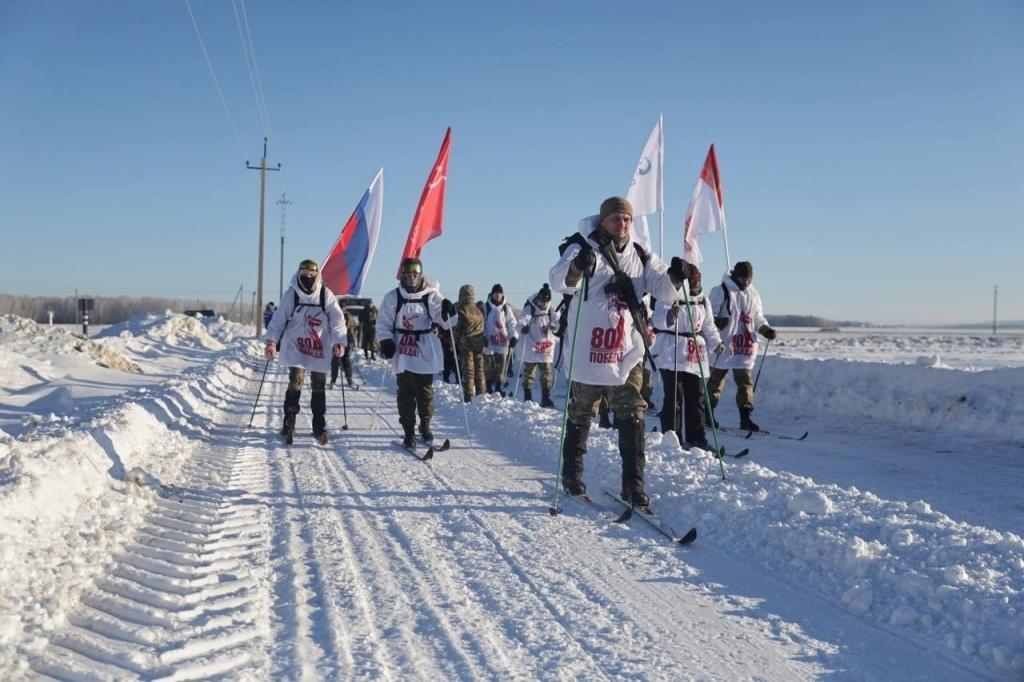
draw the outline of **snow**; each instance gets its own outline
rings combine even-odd
[[[166,313],[111,326],[91,341],[10,316],[0,322],[0,679],[47,675],[58,679],[187,678],[470,678],[807,679],[828,676],[862,679],[1019,679],[1024,676],[1024,531],[1020,493],[1024,468],[1024,351],[1017,336],[952,344],[942,335],[831,334],[782,335],[763,368],[756,415],[765,427],[784,433],[812,432],[805,442],[722,433],[727,451],[751,447],[749,458],[725,460],[725,479],[710,453],[684,450],[673,434],[648,433],[647,489],[661,518],[679,532],[698,526],[697,543],[680,550],[635,519],[628,528],[572,499],[561,499],[562,515],[550,517],[561,412],[487,395],[464,406],[455,387],[437,383],[435,433],[453,438],[453,448],[423,465],[390,444],[398,432],[391,374],[384,364],[356,360],[362,390],[328,392],[329,447],[313,446],[304,405],[295,447],[283,448],[275,437],[287,376],[273,364],[249,429],[248,425],[264,365],[250,327]],[[618,490],[619,462],[615,433],[593,426],[584,477],[598,504],[615,508],[600,489]],[[719,409],[721,422],[735,421],[734,408]],[[473,426],[473,438],[464,438],[464,417]],[[564,378],[554,394],[564,400]]]

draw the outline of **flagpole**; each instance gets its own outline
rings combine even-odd
[[[659,183],[658,190],[658,203],[660,242],[660,254],[663,260],[665,258],[664,243],[664,198],[663,183],[664,175],[663,171],[664,153],[664,137],[663,114],[659,112],[659,128],[660,134],[658,160],[658,179]]]
[[[725,224],[723,219],[723,237],[725,248],[727,262],[727,266],[726,270],[730,271],[732,266],[732,262],[730,253],[728,240],[727,233],[727,228]],[[724,219],[724,209],[723,211],[723,217]]]

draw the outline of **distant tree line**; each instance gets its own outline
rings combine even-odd
[[[253,317],[252,304],[242,305],[236,301],[232,311],[232,304],[223,302],[192,299],[175,299],[152,297],[93,297],[93,310],[89,313],[90,324],[113,324],[125,321],[141,314],[160,314],[168,310],[179,313],[200,309],[214,310],[217,315],[226,317],[230,311],[230,319],[237,321],[251,321]],[[12,314],[42,323],[49,322],[48,311],[53,311],[55,324],[73,324],[80,321],[77,299],[73,296],[62,297],[9,295],[0,293],[0,315]]]
[[[784,327],[804,327],[827,328],[850,327],[862,327],[871,326],[867,323],[851,321],[836,321],[817,316],[803,315],[780,315],[772,314],[768,316],[770,321],[773,326]]]

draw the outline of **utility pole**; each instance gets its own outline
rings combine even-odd
[[[286,214],[286,209],[292,202],[286,199],[286,192],[283,192],[280,199],[276,202],[281,206],[280,248],[279,288],[278,304],[283,296],[283,272],[284,252],[285,236]]]
[[[263,276],[265,199],[266,171],[280,171],[280,163],[274,168],[267,168],[266,161],[268,140],[264,136],[263,145],[263,153],[260,166],[252,166],[247,160],[245,168],[260,171],[260,195],[259,218],[259,244],[257,285],[255,294],[256,298],[255,305],[262,309],[263,303]],[[256,338],[260,338],[262,334],[262,315],[258,313],[255,317]]]
[[[993,311],[993,336],[997,335],[997,309],[998,291],[998,287],[996,284],[994,288]]]

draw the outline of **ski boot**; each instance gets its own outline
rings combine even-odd
[[[434,438],[429,422],[421,422],[419,429],[420,434],[424,442],[429,445],[433,443]]]
[[[618,442],[620,455],[622,459],[622,499],[634,506],[645,508],[649,506],[649,499],[644,491],[645,455],[645,445],[644,422],[642,418],[616,419],[616,426],[618,430]]]
[[[759,426],[749,418],[753,408],[740,408],[740,429],[753,432],[757,432],[761,430]]]
[[[412,424],[407,425],[403,423],[404,435],[402,445],[407,449],[414,450],[416,445],[415,436],[415,426]]]
[[[581,427],[569,421],[567,425],[563,449],[562,484],[566,493],[575,496],[586,494],[586,487],[582,480],[583,474],[583,456],[586,451],[586,447],[590,426],[589,422]]]
[[[524,402],[532,402],[533,400],[532,393],[532,389],[524,387],[523,392],[524,390]]]
[[[543,408],[555,408],[555,404],[552,402],[550,394],[550,389],[542,389],[542,397],[540,405]]]

